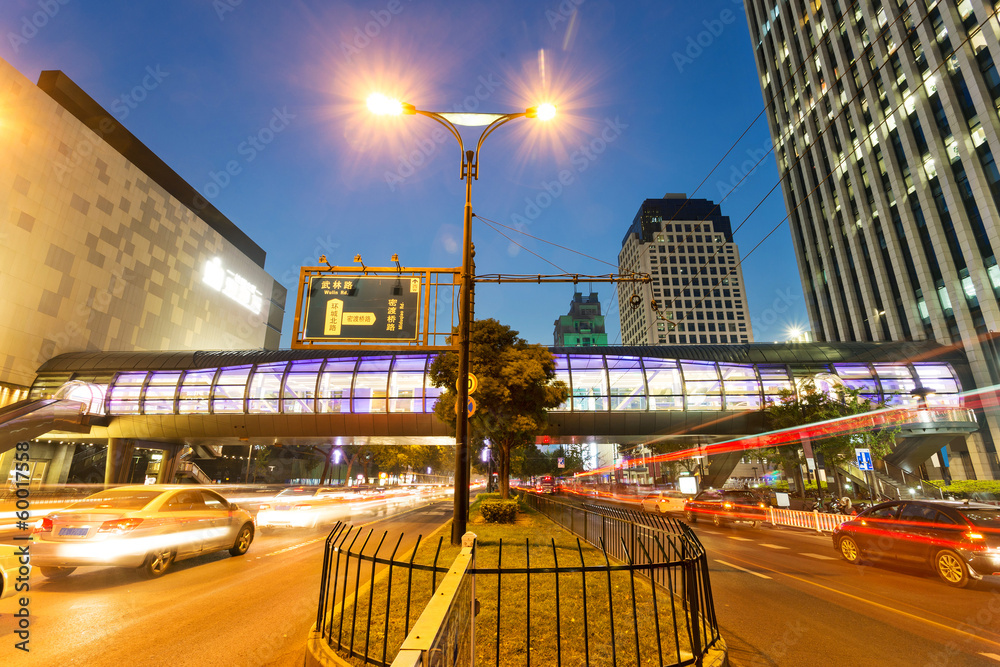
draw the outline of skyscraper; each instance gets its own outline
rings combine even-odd
[[[554,343],[555,347],[592,346],[604,346],[608,344],[604,317],[601,313],[601,307],[597,293],[591,292],[588,297],[584,298],[582,293],[576,291],[570,306],[569,313],[560,317],[554,323]]]
[[[643,202],[623,240],[619,260],[620,273],[650,273],[652,284],[621,284],[618,290],[623,345],[668,345],[731,344],[753,342],[738,248],[733,240],[730,221],[713,202],[702,199],[690,199],[684,194],[666,194],[663,199],[648,199]]]
[[[1000,175],[994,158],[1000,151],[1000,76],[994,63],[1000,56],[996,5],[979,0],[904,3],[875,0],[745,0],[748,22],[811,325],[816,341],[930,340],[964,346],[981,388],[1000,381],[992,333],[1000,327],[1000,274],[995,249],[1000,247],[995,221],[1000,219]],[[980,432],[967,441],[958,437],[951,445],[967,476],[990,477],[1000,473],[994,441],[999,433],[995,414],[980,414]],[[929,378],[914,390],[933,389],[934,380]]]

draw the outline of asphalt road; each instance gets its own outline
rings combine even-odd
[[[315,619],[325,534],[312,531],[289,531],[258,535],[244,557],[231,557],[226,551],[179,562],[159,580],[144,580],[136,571],[117,568],[81,568],[64,580],[51,580],[33,572],[30,581],[30,653],[15,650],[17,599],[0,600],[0,664],[7,666],[83,665],[96,667],[193,666],[301,666],[307,634]],[[421,533],[425,538],[452,516],[451,498],[428,503],[404,498],[369,502],[355,507],[342,520],[405,535],[402,550]]]

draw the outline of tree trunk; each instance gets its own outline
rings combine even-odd
[[[509,499],[509,482],[510,460],[510,449],[502,444],[497,448],[500,454],[498,463],[499,465],[498,476],[499,488],[502,500]]]

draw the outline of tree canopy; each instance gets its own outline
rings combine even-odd
[[[488,440],[495,455],[502,496],[508,498],[511,463],[511,452],[517,448],[534,444],[536,437],[546,426],[546,411],[562,404],[567,399],[568,391],[564,383],[555,380],[555,360],[547,348],[537,344],[529,344],[510,328],[494,319],[472,321],[470,344],[470,371],[478,378],[478,388],[473,396],[478,407],[470,422],[470,443]],[[434,386],[446,388],[435,405],[435,412],[440,419],[454,427],[456,423],[455,403],[457,398],[456,383],[459,365],[458,353],[448,352],[437,356],[429,371]]]

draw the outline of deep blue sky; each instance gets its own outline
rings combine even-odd
[[[479,221],[474,226],[478,273],[613,273],[624,234],[642,201],[669,192],[692,193],[763,108],[742,2],[731,0],[611,2],[607,0],[483,1],[173,0],[169,2],[54,0],[6,0],[0,5],[1,55],[34,82],[42,69],[61,69],[265,249],[267,270],[291,289],[301,264],[314,264],[320,253],[345,266],[359,253],[368,265],[387,265],[395,252],[404,266],[459,266],[463,194],[457,141],[433,142],[434,122],[417,117],[376,120],[363,107],[368,92],[379,89],[425,109],[512,112],[546,99],[558,105],[561,114],[549,125],[520,119],[496,131],[484,145],[480,178],[472,187],[475,213],[507,225],[522,218],[525,232],[597,259],[574,254],[517,234],[512,238],[560,268],[518,249]],[[750,250],[786,216],[779,188],[747,219],[778,179],[772,155],[721,205],[738,232],[754,333],[757,341],[781,340],[790,324],[808,324],[787,223],[751,254]],[[479,285],[476,316],[498,318],[532,342],[552,344],[553,321],[568,310],[573,285]],[[718,201],[770,146],[765,118],[761,118],[695,195]],[[597,283],[611,342],[621,342],[615,287]],[[259,151],[245,141],[273,121],[281,130]],[[217,189],[212,178],[234,160],[240,171]],[[282,342],[288,345],[295,294],[290,294]],[[552,184],[565,169],[573,180],[559,192]],[[593,142],[589,156],[579,149]]]

